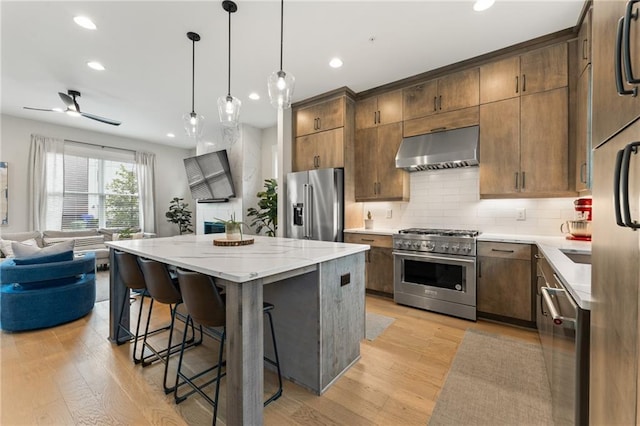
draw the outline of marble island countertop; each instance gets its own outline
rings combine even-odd
[[[114,248],[124,247],[129,252],[162,262],[169,260],[171,264],[234,282],[243,282],[275,275],[302,268],[368,250],[370,246],[361,244],[352,244],[248,235],[244,237],[254,239],[254,244],[242,246],[214,246],[213,239],[224,238],[224,234],[206,234],[204,235],[187,235],[161,238],[126,240],[106,242],[107,246]]]

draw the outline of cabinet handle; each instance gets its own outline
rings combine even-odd
[[[321,157],[319,156],[317,156],[317,168],[321,168],[320,167],[321,162],[320,161]]]
[[[430,128],[430,132],[437,132],[446,130],[448,128],[445,126],[441,127],[439,127],[431,129]]]
[[[622,51],[622,47],[623,29],[625,17],[624,16],[619,19],[618,23],[616,41],[615,61],[614,68],[615,78],[616,84],[616,88],[619,95],[630,95],[634,97],[637,96],[637,87],[635,87],[631,90],[625,90],[622,75],[622,66],[621,61]]]
[[[515,76],[515,93],[519,93],[519,76]]]
[[[318,130],[318,122],[317,124],[318,119],[316,118],[314,118],[314,130]]]
[[[524,191],[525,187],[525,173],[523,170],[522,175],[522,185],[521,187]]]
[[[582,51],[582,59],[587,60],[588,60],[587,51],[587,45],[588,41],[586,38],[583,40]]]
[[[369,239],[361,238],[361,241],[366,242],[375,242],[375,240],[373,239]]]
[[[640,84],[640,79],[633,76],[631,57],[630,32],[631,20],[638,20],[638,11],[632,14],[633,5],[640,0],[629,0],[626,7],[626,11],[624,23],[624,29],[623,33],[624,41],[624,60],[626,75],[626,79],[629,84]]]
[[[620,188],[621,202],[622,211],[624,226],[628,227],[634,230],[640,229],[640,223],[631,217],[631,213],[629,199],[629,179],[630,159],[632,154],[637,155],[640,151],[640,142],[633,142],[627,145],[626,145],[623,151],[619,182],[618,188]]]
[[[535,254],[534,257],[536,259],[544,259],[544,256],[543,256],[539,254]]]
[[[526,76],[527,75],[523,74],[522,79],[522,92],[525,92],[526,90]]]
[[[321,118],[319,117],[318,116],[317,121],[318,125],[317,130],[320,130],[321,128]]]
[[[492,248],[491,251],[494,252],[510,253],[514,253],[514,250],[498,249]]]
[[[439,110],[442,110],[442,95],[440,95],[439,98]]]
[[[437,111],[437,96],[434,96],[434,106],[433,110],[436,111]]]
[[[580,179],[581,183],[587,183],[586,174],[586,169],[587,163],[585,162],[581,164],[580,171]]]
[[[374,111],[374,124],[377,124],[377,111]]]
[[[374,195],[378,194],[377,193],[377,186],[376,182],[373,183],[374,189]]]
[[[519,173],[517,172],[515,172],[515,189],[518,190],[519,188]]]

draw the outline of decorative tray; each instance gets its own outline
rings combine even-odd
[[[229,240],[225,238],[220,238],[222,239],[214,239],[212,243],[216,246],[240,246],[249,245],[254,243],[254,239],[252,238],[245,238],[241,240]]]

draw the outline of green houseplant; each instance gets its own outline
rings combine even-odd
[[[236,220],[235,211],[230,216],[230,220],[225,220],[216,218],[217,221],[224,223],[225,227],[226,239],[229,240],[242,240],[242,226],[245,222],[238,221]]]
[[[249,225],[256,228],[256,233],[259,234],[264,228],[266,231],[266,235],[274,237],[277,229],[277,181],[274,179],[266,179],[264,184],[265,190],[257,193],[259,198],[258,205],[258,209],[252,207],[248,209],[247,214],[250,217],[254,217],[253,221]]]
[[[174,197],[170,202],[169,206],[169,210],[164,214],[169,222],[177,224],[179,227],[179,232],[181,236],[184,233],[189,233],[193,232],[191,222],[192,212],[187,209],[188,205],[187,203],[183,203],[183,198]]]
[[[132,228],[128,227],[127,227],[118,232],[118,239],[122,240],[123,239],[132,239],[133,233],[133,232]]]

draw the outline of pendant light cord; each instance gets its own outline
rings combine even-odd
[[[281,43],[280,62],[280,69],[282,72],[283,68],[283,6],[284,0],[281,0]]]
[[[228,97],[231,97],[230,91],[231,73],[231,13],[232,13],[230,8],[228,14],[229,18],[228,29],[228,62]]]
[[[194,90],[195,84],[195,39],[192,39],[192,112],[190,113],[194,114],[195,113],[194,106],[195,88]]]

